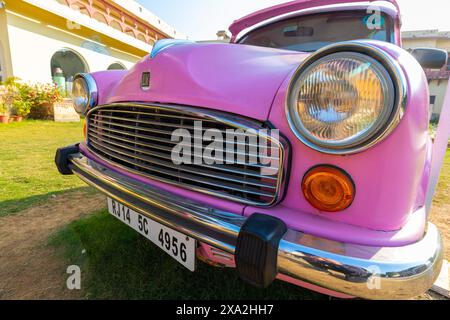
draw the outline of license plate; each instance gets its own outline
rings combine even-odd
[[[195,260],[196,240],[148,218],[141,214],[108,197],[107,201],[109,213],[124,223],[132,228],[151,241],[167,253],[177,261],[191,271],[195,271]]]

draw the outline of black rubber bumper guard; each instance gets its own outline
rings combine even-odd
[[[70,162],[69,160],[69,156],[74,154],[79,153],[79,144],[76,144],[57,149],[55,157],[55,163],[58,170],[62,175],[69,175],[73,174],[73,173],[69,166]]]

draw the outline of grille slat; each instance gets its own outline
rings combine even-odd
[[[223,165],[206,165],[202,163],[198,164],[194,164],[196,166],[208,168],[213,168],[214,170],[223,171],[232,174],[243,175],[247,175],[253,177],[263,179],[261,178],[272,180],[277,180],[277,177],[263,175],[244,170],[240,170],[239,168],[232,168],[231,166],[227,167]],[[130,139],[126,139],[120,138],[116,136],[103,133],[99,135],[98,131],[90,129],[89,136],[96,138],[100,140],[104,137],[125,141],[136,144],[142,145],[146,146],[146,143],[138,142]],[[93,131],[96,134],[92,134]]]
[[[151,148],[162,150],[171,153],[173,146],[167,147],[148,142],[144,143],[142,142],[138,142],[134,139],[130,139],[108,134],[102,133],[95,130],[91,130],[90,134],[99,138],[104,137],[116,139],[121,141],[128,142],[139,145]],[[235,152],[236,155],[246,155],[251,156],[258,157],[258,154],[247,152],[249,153]],[[261,158],[268,160],[279,160],[279,157],[259,156]],[[206,156],[202,157],[209,160],[214,160],[214,158]],[[264,167],[265,166],[258,165],[254,165],[259,168]],[[242,163],[237,161],[236,164],[247,164],[243,162]],[[184,146],[189,146],[181,143],[177,145]],[[92,134],[93,131],[97,134]],[[136,137],[136,133],[134,136]]]
[[[152,141],[156,141],[174,145],[178,144],[178,142],[170,140],[170,139],[161,138],[154,136],[142,135],[135,133],[133,133],[106,127],[102,127],[97,125],[93,122],[90,123],[91,128],[96,128],[125,135],[131,136],[134,138],[136,137]],[[243,143],[239,141],[235,141],[234,144],[236,145],[253,147],[257,147],[259,146],[254,144],[248,143]],[[278,147],[267,146],[267,149],[276,150],[278,150]]]
[[[98,144],[94,142],[94,143],[99,149],[113,157],[127,162],[136,166],[144,168],[150,171],[156,171],[164,174],[169,176],[178,177],[184,180],[193,180],[195,179],[198,183],[207,185],[216,186],[220,186],[221,188],[235,191],[242,192],[250,193],[255,195],[264,196],[270,196],[270,193],[264,193],[252,188],[239,188],[231,184],[224,182],[219,183],[210,181],[197,176],[188,174],[180,173],[178,167],[173,172],[167,169],[161,168],[156,168],[152,166],[147,165],[143,159],[143,163],[140,163],[134,159],[132,153],[131,155],[125,152],[110,147],[106,147]],[[140,157],[136,159],[142,160]]]
[[[160,126],[174,128],[172,127],[183,129],[194,130],[194,126],[185,126],[177,124],[172,123],[168,123],[152,121],[139,120],[131,118],[121,117],[115,117],[111,116],[101,115],[102,120],[104,118],[112,120],[117,120],[130,122],[135,123],[151,125],[156,126]],[[200,120],[195,120],[198,121],[202,121]]]
[[[219,176],[213,173],[197,168],[188,167],[184,165],[175,165],[170,162],[161,160],[154,157],[154,153],[148,153],[141,150],[135,149],[135,153],[126,151],[122,149],[111,147],[104,144],[96,137],[94,141],[90,140],[94,143],[102,147],[121,154],[131,157],[135,156],[136,159],[158,165],[173,169],[201,175],[231,182],[242,183],[242,181],[238,178],[233,178],[233,176],[225,174],[222,174]],[[244,182],[250,185],[268,188],[271,189],[276,189],[276,187],[272,185],[262,183],[257,180],[252,179],[248,179]],[[133,150],[132,146],[128,146],[110,141],[107,143],[117,146],[121,147],[128,150]],[[146,156],[150,155],[151,157]]]
[[[125,125],[120,123],[116,123],[108,121],[104,121],[99,119],[96,119],[95,122],[97,123],[104,124],[109,126],[114,125],[112,126],[117,126],[123,128],[134,130],[139,129],[137,130],[142,131],[160,134],[172,136],[173,131],[167,130],[154,129],[144,128],[138,128],[135,126],[129,125]]]
[[[266,206],[276,203],[280,193],[284,152],[282,144],[263,134],[249,138],[244,131],[262,129],[262,124],[245,119],[208,110],[174,106],[148,105],[133,103],[120,103],[93,108],[87,115],[89,149],[104,160],[131,172],[154,179],[190,189],[249,204]],[[196,121],[202,121],[202,134],[209,129],[217,129],[225,138],[228,130],[239,129],[232,151],[234,158],[233,163],[228,163],[226,156],[223,163],[211,163],[215,158],[215,154],[205,155],[204,150],[213,141],[202,141],[201,158],[196,154],[193,146],[189,155],[192,163],[175,164],[172,160],[172,151],[175,146],[181,146],[180,142],[171,139],[174,130],[183,129],[194,137]],[[264,142],[271,141],[268,145],[259,146],[254,138]],[[274,170],[272,175],[268,175],[270,164]],[[256,163],[252,162],[256,157],[260,162]],[[224,141],[224,153],[227,146]],[[268,153],[261,153],[265,148]]]
[[[215,121],[213,120],[208,120],[200,118],[195,118],[184,116],[178,116],[175,114],[160,114],[148,112],[143,112],[129,111],[119,110],[105,109],[104,112],[113,112],[119,114],[123,113],[126,114],[147,115],[151,115],[151,116],[171,118],[178,119],[184,119],[192,121],[197,121],[210,122],[215,123]]]

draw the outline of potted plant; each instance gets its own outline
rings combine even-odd
[[[26,116],[30,113],[31,107],[31,102],[20,99],[18,99],[13,102],[13,108],[14,116],[12,116],[13,120],[17,122],[20,122],[24,119],[22,118]]]
[[[5,87],[1,81],[0,84],[0,123],[8,123],[9,117],[6,116],[8,110],[5,102],[7,93],[6,86]]]
[[[8,107],[5,103],[1,102],[0,105],[0,123],[5,123],[3,124],[9,123],[9,112]]]
[[[0,123],[8,123],[9,121],[9,111],[10,93],[7,86],[2,83],[0,83]]]
[[[31,112],[32,100],[33,95],[32,94],[33,88],[26,84],[19,83],[15,83],[16,93],[12,100],[12,107],[14,115],[12,118],[16,121],[19,122],[23,120],[23,117],[27,116]]]
[[[32,118],[39,119],[53,119],[53,105],[58,102],[62,101],[62,96],[58,89],[55,85],[47,84],[37,84],[29,91],[30,101],[32,102],[30,114]]]

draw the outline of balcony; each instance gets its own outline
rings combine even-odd
[[[57,15],[67,20],[67,29],[72,32],[76,33],[80,30],[80,26],[87,28],[145,52],[149,52],[156,41],[165,38],[174,38],[177,34],[176,30],[165,23],[144,8],[133,1],[104,0],[22,0],[26,3]]]

